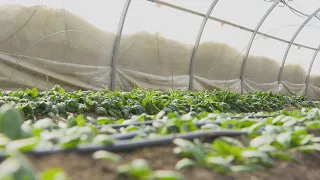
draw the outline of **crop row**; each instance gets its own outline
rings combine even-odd
[[[111,122],[107,118],[85,119],[83,115],[71,116],[57,124],[48,118],[42,119],[34,123],[24,120],[19,110],[6,105],[0,108],[0,147],[2,154],[11,155],[17,152],[54,152],[60,149],[72,149],[76,150],[89,149],[97,151],[101,149],[110,150],[118,145],[131,144],[133,146],[145,141],[153,142],[161,140],[174,135],[173,141],[177,147],[172,151],[183,159],[176,164],[177,170],[193,166],[199,166],[212,169],[221,173],[227,173],[231,171],[249,171],[271,167],[275,165],[275,161],[282,160],[296,160],[295,153],[300,152],[320,151],[320,138],[309,133],[310,129],[320,129],[320,110],[316,108],[290,112],[284,112],[273,117],[259,119],[253,118],[244,118],[236,119],[227,117],[223,114],[211,113],[198,113],[192,112],[182,115],[173,112],[166,115],[164,111],[154,115],[143,114],[139,116],[134,116],[130,119]],[[202,142],[196,138],[201,133],[213,136],[220,131],[238,132],[243,135],[244,140],[240,142],[239,138],[219,137],[212,142]],[[122,175],[138,178],[145,178],[143,174],[131,174],[129,169],[138,167],[126,166],[127,170],[122,169]],[[115,160],[116,155],[108,151],[99,151],[102,159]],[[136,122],[143,122],[153,120],[152,125],[130,125]],[[194,133],[193,141],[188,141],[182,138]],[[122,140],[119,136],[135,133],[132,137]],[[128,125],[124,127],[114,128],[114,123]],[[198,123],[203,123],[199,127]],[[144,171],[149,169],[139,169]]]
[[[296,108],[307,107],[313,107],[316,105],[303,96],[287,96],[270,92],[251,92],[248,94],[242,95],[238,93],[227,91],[209,91],[195,92],[176,90],[172,90],[168,92],[163,92],[159,90],[147,90],[138,88],[128,92],[103,90],[97,91],[83,91],[67,92],[59,86],[56,86],[49,91],[39,92],[35,88],[31,89],[14,91],[8,91],[0,92],[0,105],[9,104],[24,112],[25,118],[35,120],[42,116],[54,117],[60,115],[67,116],[68,113],[87,114],[93,114],[97,116],[105,116],[117,119],[123,118],[127,119],[134,115],[140,115],[144,113],[151,115],[155,115],[161,111],[163,111],[167,114],[171,112],[176,112],[180,114],[185,114],[192,111],[197,113],[206,112],[230,112],[239,113],[264,111],[265,112],[270,112],[283,109],[287,106]]]

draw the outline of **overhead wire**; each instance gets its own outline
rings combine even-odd
[[[286,0],[280,0],[280,4],[277,6],[282,7],[286,7],[290,9],[294,14],[301,18],[305,18],[309,17],[309,15],[289,5],[289,2],[295,3],[294,2],[293,0],[289,0],[285,1]],[[225,83],[225,87],[228,81],[229,77],[232,67],[234,64],[234,63],[239,57],[242,51],[243,51],[247,48],[248,44],[247,46],[243,48],[243,50],[239,53],[235,59],[233,59],[231,67],[230,67],[228,72],[227,74],[227,78]],[[263,0],[266,2],[273,2],[276,0]],[[320,20],[320,15],[318,14],[316,14],[315,17]]]

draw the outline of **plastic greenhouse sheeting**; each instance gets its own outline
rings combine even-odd
[[[114,89],[130,90],[136,85],[147,88],[195,90],[214,89],[229,89],[244,93],[255,90],[281,92],[287,94],[306,94],[312,99],[320,99],[320,39],[318,35],[320,31],[320,0],[294,0],[290,1],[278,0],[269,1],[263,0],[181,0],[177,1],[165,0],[27,0],[0,0],[0,78],[0,89],[12,89],[36,87],[42,90],[47,90],[58,84],[68,90],[83,89],[99,89],[108,86]]]

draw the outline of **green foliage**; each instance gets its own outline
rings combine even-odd
[[[314,104],[304,97],[292,96],[286,96],[279,94],[254,92],[244,95],[232,92],[214,91],[192,92],[173,90],[166,92],[156,90],[148,91],[140,88],[136,88],[130,92],[100,90],[102,91],[85,91],[67,92],[57,85],[49,91],[39,92],[35,89],[20,90],[12,92],[0,92],[0,104],[4,104],[0,109],[0,151],[9,154],[20,152],[28,152],[36,150],[65,149],[96,146],[111,146],[119,142],[115,137],[130,132],[138,132],[133,141],[143,138],[149,138],[200,131],[228,129],[246,132],[246,141],[228,137],[219,137],[211,143],[205,143],[196,138],[192,141],[181,139],[176,139],[172,142],[177,146],[173,151],[183,159],[176,163],[176,170],[198,166],[211,169],[221,173],[252,171],[272,167],[277,160],[290,161],[295,161],[294,153],[299,152],[307,152],[320,151],[320,138],[308,133],[308,129],[318,129],[320,125],[320,112],[318,108],[313,108]],[[0,176],[16,179],[25,176],[36,179],[66,179],[65,173],[58,169],[53,169],[40,174],[33,171],[18,154],[9,157],[0,168]],[[129,164],[118,167],[119,176],[134,179],[184,179],[181,175],[171,171],[153,171],[147,162],[142,159],[137,159]],[[116,162],[120,162],[122,158],[118,155],[107,151],[98,151],[93,154],[93,158]],[[152,125],[129,125],[118,129],[109,126],[115,124],[124,125],[152,120]],[[262,115],[267,114],[277,114],[276,117],[261,119],[248,118],[249,115]],[[284,106],[293,106],[303,109],[291,111],[283,110]],[[88,113],[102,117],[95,118],[87,117]],[[230,118],[230,116],[243,116],[246,118]],[[46,118],[35,119],[40,116],[45,116]],[[195,125],[201,122],[205,125]]]
[[[177,113],[181,115],[191,112],[201,113],[204,112],[227,112],[240,113],[257,112],[261,111],[270,112],[278,110],[283,110],[284,106],[301,107],[315,107],[315,104],[310,101],[306,98],[302,96],[285,96],[281,94],[277,94],[270,92],[253,92],[243,95],[234,92],[217,90],[211,91],[194,92],[177,90],[172,90],[168,92],[163,92],[159,90],[147,90],[140,88],[136,88],[129,92],[101,90],[99,91],[81,91],[67,92],[59,86],[55,86],[54,88],[48,91],[38,92],[36,88],[26,90],[10,91],[3,92],[0,98],[0,104],[11,104],[23,112],[26,119],[36,119],[38,115],[56,115],[65,116],[69,113],[76,113],[81,114],[94,113],[98,115],[116,119],[124,118],[127,119],[135,115],[140,115],[144,113],[150,115],[154,115],[163,112],[164,114]],[[284,110],[283,113],[291,113]]]
[[[93,153],[93,158],[96,159],[102,159],[104,160],[117,162],[121,161],[122,158],[120,158],[122,157],[114,153],[106,151],[101,150],[99,151],[95,151],[97,152]]]
[[[135,180],[182,180],[183,176],[179,173],[173,171],[165,170],[161,170],[153,171],[147,161],[143,159],[135,159],[129,164],[122,165],[118,167],[118,173],[119,177],[124,178]]]
[[[21,154],[15,151],[9,151],[9,157],[4,161],[0,164],[0,179],[5,180],[14,180],[18,179],[25,180],[67,180],[67,177],[65,173],[60,169],[47,169],[46,171],[42,172],[39,173],[35,171],[33,167],[27,159],[26,157],[25,157]]]
[[[7,136],[8,138],[13,139],[18,139],[21,135],[21,126],[23,122],[23,119],[21,113],[17,110],[12,108],[8,105],[3,105],[0,109],[0,133],[1,133]]]

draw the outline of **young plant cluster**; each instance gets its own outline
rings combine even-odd
[[[191,91],[172,90],[168,92],[163,92],[159,90],[148,90],[137,88],[130,92],[102,90],[98,91],[83,91],[67,92],[59,86],[55,86],[54,88],[48,91],[38,92],[36,88],[24,90],[8,91],[0,92],[0,105],[9,104],[24,112],[25,119],[30,119],[35,120],[41,116],[52,117],[60,115],[66,116],[70,113],[85,114],[93,114],[97,116],[105,116],[117,119],[122,118],[127,119],[134,115],[140,115],[144,113],[151,115],[155,115],[161,111],[165,111],[167,113],[176,112],[182,115],[191,111],[199,113],[204,112],[232,112],[237,113],[266,111],[267,112],[281,110],[286,106],[298,108],[305,107],[315,107],[314,103],[302,96],[285,96],[281,94],[277,94],[270,92],[252,92],[244,95],[234,92],[213,90],[215,91],[189,92]]]
[[[211,168],[218,172],[225,174],[232,172],[238,172],[260,170],[275,166],[277,161],[299,161],[296,157],[297,153],[302,153],[320,151],[320,137],[316,137],[314,134],[308,133],[312,130],[320,128],[320,113],[319,109],[313,109],[308,112],[306,109],[302,109],[302,112],[294,112],[288,116],[283,114],[273,118],[269,118],[258,121],[250,120],[243,120],[239,121],[227,120],[223,123],[231,128],[246,130],[249,136],[243,136],[238,138],[222,137],[217,138],[211,143],[203,143],[196,138],[193,142],[182,139],[177,139],[173,142],[178,146],[173,151],[184,158],[176,164],[176,169],[182,169],[198,165],[205,168]]]
[[[310,134],[308,130],[320,128],[320,110],[316,108],[314,103],[301,96],[287,96],[272,93],[254,92],[244,95],[232,92],[214,91],[192,92],[174,90],[167,92],[156,90],[150,91],[138,88],[128,92],[103,90],[99,91],[88,91],[66,92],[61,87],[57,86],[48,91],[38,92],[36,88],[24,91],[0,92],[0,156],[7,158],[0,164],[0,179],[66,179],[65,173],[59,169],[52,169],[38,174],[21,153],[30,152],[37,153],[68,149],[76,151],[85,148],[113,147],[122,144],[140,142],[144,140],[155,140],[171,136],[218,132],[222,130],[226,131],[238,132],[243,135],[237,138],[219,137],[212,142],[201,141],[195,137],[193,141],[177,138],[172,142],[178,146],[172,151],[182,158],[176,165],[176,171],[152,170],[147,161],[140,159],[134,160],[130,164],[119,166],[118,171],[119,177],[130,179],[183,179],[182,175],[176,172],[186,168],[197,166],[214,170],[221,173],[258,170],[274,166],[276,161],[283,160],[289,161],[296,160],[296,154],[300,152],[320,151],[320,137]],[[114,153],[107,151],[96,151],[93,155],[93,159],[104,159],[110,161],[121,161],[121,157]],[[288,111],[282,109],[287,105],[301,110]],[[265,118],[254,118],[255,115],[271,115],[275,115]]]
[[[115,138],[119,135],[145,130],[143,135],[138,134],[129,141],[137,141],[148,138],[154,139],[164,137],[173,134],[183,134],[191,132],[204,132],[208,130],[238,130],[247,133],[240,138],[221,137],[211,143],[202,142],[196,138],[193,142],[182,139],[175,139],[174,142],[177,146],[173,152],[184,158],[176,164],[177,171],[187,167],[198,166],[210,168],[222,173],[258,170],[274,166],[276,160],[296,160],[295,155],[298,152],[320,151],[320,138],[309,133],[310,129],[320,129],[320,110],[316,108],[291,111],[280,111],[277,116],[263,119],[248,118],[232,119],[225,114],[209,113],[199,113],[191,112],[184,115],[173,113],[166,115],[163,110],[155,116],[143,114],[128,120],[120,120],[115,122],[126,126],[119,129],[112,128],[109,119],[102,118],[86,120],[82,114],[76,117],[71,116],[66,120],[57,124],[48,118],[42,119],[34,123],[30,121],[24,121],[20,111],[8,105],[3,105],[0,110],[0,149],[3,155],[8,155],[10,158],[3,162],[2,166],[8,165],[15,166],[15,171],[6,171],[5,176],[19,177],[19,173],[30,174],[28,168],[19,152],[25,152],[46,150],[78,148],[97,146],[105,147],[115,145],[123,141]],[[181,176],[173,171],[152,171],[144,160],[137,160],[128,165],[119,167],[119,176],[138,178],[144,174],[152,179],[167,179],[164,177],[173,177],[181,180]],[[95,159],[102,158],[116,161],[121,159],[116,156],[112,156],[111,152],[98,152],[94,154]],[[153,125],[138,126],[129,124],[142,121],[153,120]],[[60,170],[50,170],[56,176],[65,175]],[[201,127],[194,125],[200,122],[206,122]],[[36,172],[31,176],[40,176]],[[213,124],[210,122],[218,122]]]

